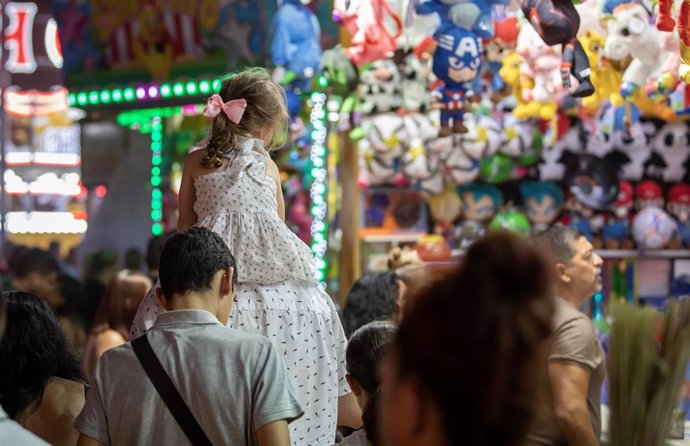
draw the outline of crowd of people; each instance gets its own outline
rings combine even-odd
[[[390,272],[365,275],[353,286],[341,315],[318,283],[310,250],[286,227],[279,173],[268,151],[280,145],[288,120],[283,93],[264,69],[249,69],[223,81],[220,94],[210,97],[205,114],[213,120],[209,139],[186,157],[180,193],[178,233],[166,237],[148,277],[132,268],[118,272],[105,256],[93,260],[92,285],[80,289],[99,289],[100,299],[75,311],[63,290],[58,262],[32,261],[13,269],[12,284],[24,290],[4,293],[0,305],[0,415],[0,444],[117,445],[152,444],[408,446],[412,445],[525,445],[598,444],[600,424],[599,397],[604,360],[590,320],[578,309],[581,302],[599,289],[601,261],[585,238],[573,230],[556,225],[532,241],[505,233],[493,233],[472,244],[458,264],[442,270],[417,269],[414,274]],[[65,322],[74,313],[88,319],[89,333],[80,365]]]

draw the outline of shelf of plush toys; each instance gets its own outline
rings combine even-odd
[[[488,229],[505,227],[527,235],[557,221],[577,228],[593,240],[606,258],[687,258],[686,250],[654,251],[669,245],[690,249],[690,171],[690,87],[684,83],[690,71],[680,56],[678,34],[674,34],[669,12],[619,0],[602,2],[502,1],[483,3],[480,15],[466,14],[476,3],[420,0],[396,13],[386,1],[334,2],[333,18],[351,38],[324,52],[310,73],[322,72],[317,88],[329,94],[328,116],[358,144],[359,175],[356,179],[362,191],[360,237],[364,263],[369,253],[385,256],[384,245],[416,243],[422,235],[433,235],[430,245],[447,243],[443,255],[455,256]],[[372,33],[382,37],[375,45],[365,38]],[[340,98],[332,109],[331,98]]]

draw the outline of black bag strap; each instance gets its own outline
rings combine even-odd
[[[137,357],[160,396],[182,430],[190,441],[193,446],[211,446],[212,444],[180,395],[169,376],[162,366],[158,358],[151,347],[146,335],[143,335],[132,341],[132,347]]]

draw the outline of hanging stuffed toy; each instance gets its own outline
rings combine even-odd
[[[473,95],[472,82],[477,76],[481,68],[481,43],[476,35],[464,29],[449,25],[437,32],[434,37],[438,43],[433,59],[433,72],[444,85],[435,91],[432,100],[432,108],[440,109],[440,136],[447,136],[453,133],[466,133],[467,129],[463,123],[467,97]]]
[[[506,85],[510,87],[515,101],[515,106],[511,113],[517,118],[524,120],[530,118],[540,118],[549,120],[554,118],[556,114],[558,106],[557,101],[551,101],[547,104],[543,104],[532,100],[528,101],[524,99],[527,95],[523,93],[534,88],[534,80],[525,74],[521,72],[522,62],[522,57],[516,52],[511,52],[502,59],[502,66],[499,71],[499,75]]]
[[[322,55],[320,67],[327,81],[327,88],[329,92],[342,98],[342,103],[338,112],[340,120],[338,127],[340,131],[350,131],[350,139],[357,141],[364,136],[360,124],[362,114],[361,111],[361,104],[357,87],[359,84],[359,72],[347,57],[345,50],[341,45],[336,45],[334,48],[324,51]]]
[[[494,30],[492,20],[492,13],[491,9],[493,5],[505,5],[510,2],[506,0],[422,0],[415,6],[415,12],[420,15],[427,15],[436,14],[439,16],[441,23],[440,29],[450,25],[462,28],[471,31],[481,38],[485,39],[489,39],[493,36]]]
[[[604,51],[607,58],[620,61],[631,55],[632,59],[623,76],[623,83],[620,89],[621,96],[627,100],[631,100],[641,87],[645,86],[652,76],[659,73],[669,54],[660,48],[660,42],[659,31],[651,24],[648,12],[642,5],[635,3],[619,5],[614,11],[614,15],[610,16],[606,22],[608,35],[607,36]]]
[[[361,67],[367,63],[386,58],[391,57],[396,49],[398,38],[402,35],[403,25],[401,19],[391,7],[386,0],[352,0],[348,1],[336,1],[334,5],[333,19],[336,23],[340,23],[351,36],[350,45],[346,50],[348,57],[357,67]],[[395,24],[396,28],[395,33],[391,34],[383,23],[387,14]]]
[[[301,0],[284,0],[273,19],[273,37],[271,45],[272,64],[276,67],[273,77],[275,81],[286,85],[288,108],[292,117],[296,117],[301,109],[300,93],[308,91],[312,81],[318,72],[321,60],[320,29],[318,20],[312,11],[304,5]]]
[[[500,21],[494,21],[494,26],[495,32],[493,37],[485,47],[485,56],[487,69],[491,78],[491,89],[494,95],[501,96],[509,93],[506,85],[499,75],[503,59],[509,54],[514,51],[517,43],[517,39],[519,32],[519,23],[517,17],[513,16]]]
[[[687,83],[690,82],[690,2],[686,1],[682,1],[678,15],[678,35],[680,42],[680,64],[678,70],[678,74],[682,81]],[[672,32],[677,24],[672,16],[673,0],[659,0],[658,5],[658,13],[656,21],[656,26],[659,31]]]
[[[401,107],[403,98],[402,81],[401,76],[396,63],[391,59],[383,59],[374,62],[365,69],[360,70],[360,84],[358,88],[361,101],[361,112],[366,115],[395,111]]]
[[[608,60],[604,56],[604,50],[605,40],[603,36],[594,31],[587,31],[579,37],[580,41],[588,58],[591,71],[591,81],[595,88],[595,92],[591,95],[582,99],[582,105],[588,113],[594,114],[598,111],[602,102],[607,101],[618,107],[623,104],[623,99],[618,92],[621,85],[623,73],[619,70]]]
[[[527,102],[534,101],[544,104],[550,104],[549,113],[550,117],[546,118],[546,113],[542,111],[542,118],[547,119],[553,119],[557,106],[554,102],[564,96],[567,92],[561,78],[561,49],[559,45],[553,46],[547,45],[532,26],[523,26],[518,37],[517,52],[521,57],[522,63],[519,71],[533,80],[534,84],[532,88],[522,88],[522,98]]]
[[[586,97],[595,92],[589,76],[590,72],[589,63],[583,48],[577,38],[577,34],[580,23],[580,18],[571,0],[522,0],[522,10],[525,16],[547,45],[562,45],[562,60],[560,65],[561,79],[565,88],[571,88],[570,76],[571,74],[578,80],[579,84],[571,94],[575,97]]]

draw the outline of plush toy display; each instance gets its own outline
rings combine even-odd
[[[386,184],[405,184],[402,175],[397,170],[396,162],[405,153],[405,126],[403,118],[396,114],[390,113],[388,114],[381,114],[365,120],[362,126],[367,137],[360,141],[360,172],[359,185],[364,188],[371,185]]]
[[[460,185],[468,184],[473,181],[478,177],[480,168],[480,157],[474,156],[466,150],[459,135],[456,135],[440,139],[450,147],[447,153],[441,156],[441,168],[443,173],[446,178]]]
[[[690,38],[690,0],[684,0],[678,19],[673,20],[670,0],[659,0],[658,12],[639,2],[621,0],[543,0],[407,0],[401,3],[382,0],[335,0],[334,17],[343,28],[342,45],[324,52],[320,68],[325,76],[312,86],[328,93],[327,121],[340,131],[352,129],[348,136],[359,141],[360,187],[399,188],[426,201],[429,206],[408,212],[405,202],[399,206],[401,218],[419,223],[445,239],[452,247],[465,248],[484,233],[493,218],[495,228],[513,224],[520,230],[542,231],[559,220],[583,232],[596,248],[631,249],[637,240],[640,248],[667,246],[672,220],[664,211],[664,191],[669,190],[667,210],[678,220],[680,229],[670,246],[690,248],[690,86],[683,84],[676,73],[690,75]],[[447,255],[444,247],[433,242],[419,244],[426,257],[437,259]],[[306,141],[301,157],[309,162],[310,128],[304,130]],[[427,19],[421,29],[416,22],[420,17],[439,19],[435,24]],[[374,200],[364,201],[367,210],[377,208]],[[678,34],[666,32],[677,21]],[[509,204],[502,210],[504,193]],[[404,231],[405,225],[399,223],[396,230]],[[639,214],[633,229],[634,212]]]
[[[511,178],[515,165],[513,159],[501,153],[496,153],[490,156],[482,158],[480,164],[480,179],[488,183],[495,184],[506,182]]]
[[[658,155],[666,166],[663,171],[662,176],[663,181],[668,182],[676,182],[681,181],[685,173],[685,169],[683,163],[690,153],[690,128],[686,122],[682,121],[675,121],[673,122],[659,123],[659,129],[651,140],[651,146],[653,153]]]
[[[507,94],[507,87],[499,74],[502,64],[502,59],[515,49],[519,32],[519,22],[516,16],[512,16],[499,21],[494,21],[494,36],[485,47],[485,53],[486,67],[491,78],[491,89],[494,95],[498,95]]]
[[[650,180],[644,180],[635,187],[635,206],[638,211],[641,211],[647,208],[651,207],[664,208],[664,201],[661,186],[656,181]]]
[[[521,55],[516,52],[510,52],[503,60],[499,75],[504,82],[511,88],[516,104],[512,111],[512,115],[517,118],[523,120],[531,118],[539,118],[550,120],[555,117],[558,107],[557,101],[553,100],[546,103],[540,103],[536,101],[524,99],[533,97],[531,92],[535,87],[534,79],[521,71],[523,64]]]
[[[426,262],[440,262],[450,260],[452,252],[449,244],[443,236],[435,234],[422,236],[415,244],[414,249],[422,260]]]
[[[433,72],[444,84],[434,92],[432,107],[439,109],[441,127],[440,136],[447,136],[453,133],[464,133],[468,131],[463,123],[463,119],[467,105],[467,97],[476,93],[472,91],[472,82],[480,72],[481,66],[481,43],[476,35],[466,30],[451,25],[440,28],[434,36],[438,43],[433,59]]]
[[[604,246],[608,249],[628,249],[632,248],[632,241],[630,238],[630,229],[632,216],[631,212],[633,207],[633,189],[631,184],[627,181],[621,181],[619,185],[619,192],[611,212],[607,217],[602,231]]]
[[[334,5],[333,18],[336,23],[340,23],[351,36],[350,45],[346,50],[348,57],[356,66],[361,67],[367,63],[386,58],[392,56],[397,46],[397,40],[402,33],[403,25],[400,18],[391,7],[386,0],[352,0],[348,1],[336,1]],[[385,26],[386,15],[394,22],[396,30],[392,33]]]
[[[580,18],[571,0],[522,0],[522,10],[525,16],[547,45],[562,45],[562,60],[560,66],[561,80],[565,88],[571,88],[570,75],[574,76],[579,84],[571,94],[575,97],[586,97],[595,92],[590,79],[590,68],[586,53],[577,38],[577,34],[580,24]]]
[[[520,184],[520,191],[526,212],[527,217],[532,225],[533,231],[537,233],[541,232],[549,227],[560,215],[564,200],[563,190],[553,182],[543,182],[525,181]]]
[[[603,224],[603,220],[600,215],[595,214],[593,209],[583,204],[572,195],[566,201],[566,207],[568,212],[564,214],[561,223],[576,229],[581,233],[597,248],[601,246],[600,234]]]
[[[438,14],[441,22],[441,27],[452,26],[462,28],[471,31],[483,39],[488,39],[492,37],[494,31],[492,22],[491,7],[495,4],[508,4],[507,0],[422,0],[415,6],[415,12],[420,15]]]
[[[683,82],[690,83],[690,3],[684,0],[681,4],[678,20],[678,32],[680,40],[679,44],[680,58],[680,62],[678,74]]]
[[[633,58],[624,74],[620,92],[624,99],[630,100],[639,89],[644,86],[651,77],[660,70],[669,54],[660,49],[659,31],[650,23],[650,16],[642,5],[635,3],[628,3],[616,7],[612,16],[606,21],[608,34],[605,45],[605,53],[608,58],[619,61],[629,56]]]
[[[273,19],[273,37],[271,45],[271,52],[272,62],[276,68],[274,72],[274,80],[287,86],[288,107],[292,117],[298,116],[301,107],[299,93],[308,91],[313,78],[317,75],[321,60],[320,29],[318,20],[312,11],[302,4],[300,0],[284,0]]]
[[[607,101],[615,106],[619,106],[623,103],[623,99],[619,94],[623,73],[619,70],[609,61],[603,56],[605,41],[604,37],[594,31],[588,31],[579,37],[580,40],[588,59],[591,72],[590,77],[595,90],[593,94],[582,99],[582,105],[591,113],[596,113],[603,101]]]
[[[664,248],[671,240],[677,229],[677,224],[664,210],[658,207],[649,207],[637,213],[633,220],[632,229],[633,236],[639,248],[656,249]]]
[[[478,183],[473,183],[465,186],[459,186],[458,189],[463,205],[463,222],[458,228],[460,236],[460,248],[466,248],[485,233],[486,225],[493,217],[500,208],[503,200],[501,191],[497,187]]]
[[[490,231],[508,231],[524,237],[530,236],[531,230],[531,226],[529,221],[525,214],[515,209],[509,209],[499,212],[494,216],[489,224],[488,229]]]
[[[668,193],[667,206],[667,210],[676,220],[678,227],[676,242],[674,248],[682,247],[686,248],[690,247],[690,185],[685,183],[679,183],[671,187]]]
[[[369,115],[379,113],[383,113],[398,110],[403,104],[403,94],[401,76],[396,63],[392,60],[388,59],[374,61],[369,67],[360,71],[360,77],[359,96],[361,99],[361,113]]]
[[[593,155],[586,154],[574,156],[566,162],[565,184],[567,188],[581,204],[595,210],[605,210],[617,199],[619,183],[615,169],[609,162]]]
[[[461,214],[462,204],[455,186],[451,183],[448,183],[440,193],[427,196],[427,201],[430,211],[435,223],[434,232],[442,235],[448,239],[452,239],[453,235],[453,224]]]

